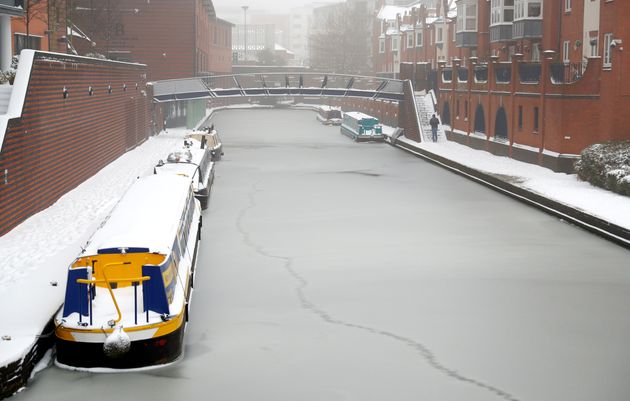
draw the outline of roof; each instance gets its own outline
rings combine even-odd
[[[190,192],[190,179],[179,175],[160,174],[145,177],[138,179],[125,194],[107,219],[90,240],[83,255],[96,255],[99,249],[124,248],[147,248],[151,251],[169,255],[180,223],[181,216]]]
[[[344,116],[349,116],[355,119],[359,120],[367,118],[370,119],[374,119],[378,120],[376,117],[368,115],[364,113],[360,112],[348,112],[344,113]]]
[[[13,6],[2,4],[0,4],[0,15],[20,16],[24,15],[24,9],[20,6]]]

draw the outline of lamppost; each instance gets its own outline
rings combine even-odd
[[[246,15],[247,17],[247,11],[249,7],[250,6],[244,5],[243,4],[242,8],[244,12],[244,59],[245,63],[247,60],[247,20]]]

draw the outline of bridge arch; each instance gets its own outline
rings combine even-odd
[[[501,106],[497,111],[495,122],[495,129],[494,135],[496,138],[507,139],[508,137],[508,130],[507,115],[503,106]]]
[[[443,105],[441,117],[442,117],[442,124],[449,125],[451,124],[450,107],[449,103],[447,100]]]
[[[481,104],[478,104],[476,108],[474,124],[474,131],[476,132],[485,133],[486,131],[485,117],[483,107]]]

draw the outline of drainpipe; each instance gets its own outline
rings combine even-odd
[[[488,121],[486,125],[486,150],[489,150],[489,142],[490,134],[495,132],[494,121],[492,111],[492,92],[496,83],[495,72],[495,66],[499,59],[499,55],[491,55],[490,60],[488,64]]]
[[[511,69],[512,67],[511,82],[511,127],[509,137],[509,147],[508,151],[509,157],[512,157],[514,138],[516,134],[516,120],[515,116],[516,108],[516,93],[517,83],[520,81],[519,66],[523,59],[524,55],[520,53],[512,55],[512,62]]]
[[[543,152],[545,148],[546,120],[546,103],[547,93],[551,77],[550,76],[550,64],[555,55],[555,51],[551,50],[546,50],[542,53],[544,54],[541,79],[542,79],[541,98],[540,104],[541,104],[539,127],[540,141],[540,146],[538,159],[539,165],[543,165]]]

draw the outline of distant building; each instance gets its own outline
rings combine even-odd
[[[233,53],[236,57],[235,63],[246,63],[257,62],[259,53],[264,50],[274,51],[275,47],[275,40],[276,34],[275,25],[271,24],[249,24],[245,25],[241,24],[232,26],[232,49]]]
[[[442,0],[417,1],[407,6],[391,5],[382,0],[374,21],[375,74],[397,77],[404,65],[404,77],[410,77],[418,71],[432,70],[424,87],[437,89],[437,110],[447,128],[449,139],[498,154],[544,165],[558,171],[570,171],[580,152],[591,144],[609,141],[630,140],[630,114],[624,112],[630,108],[630,63],[624,55],[624,44],[630,41],[630,2],[603,0]],[[412,68],[415,63],[424,63],[420,68]]]
[[[3,0],[0,4],[0,69],[4,71],[10,69],[13,52],[12,49],[12,29],[11,16],[22,16],[24,12],[22,7],[24,2],[16,0]]]
[[[84,35],[70,35],[71,44],[81,54],[101,54],[110,59],[148,64],[149,80],[192,77],[212,73],[231,73],[232,58],[231,54],[232,42],[231,34],[232,24],[217,17],[211,0],[111,0],[106,2],[89,0],[73,0],[72,13],[69,17]]]

